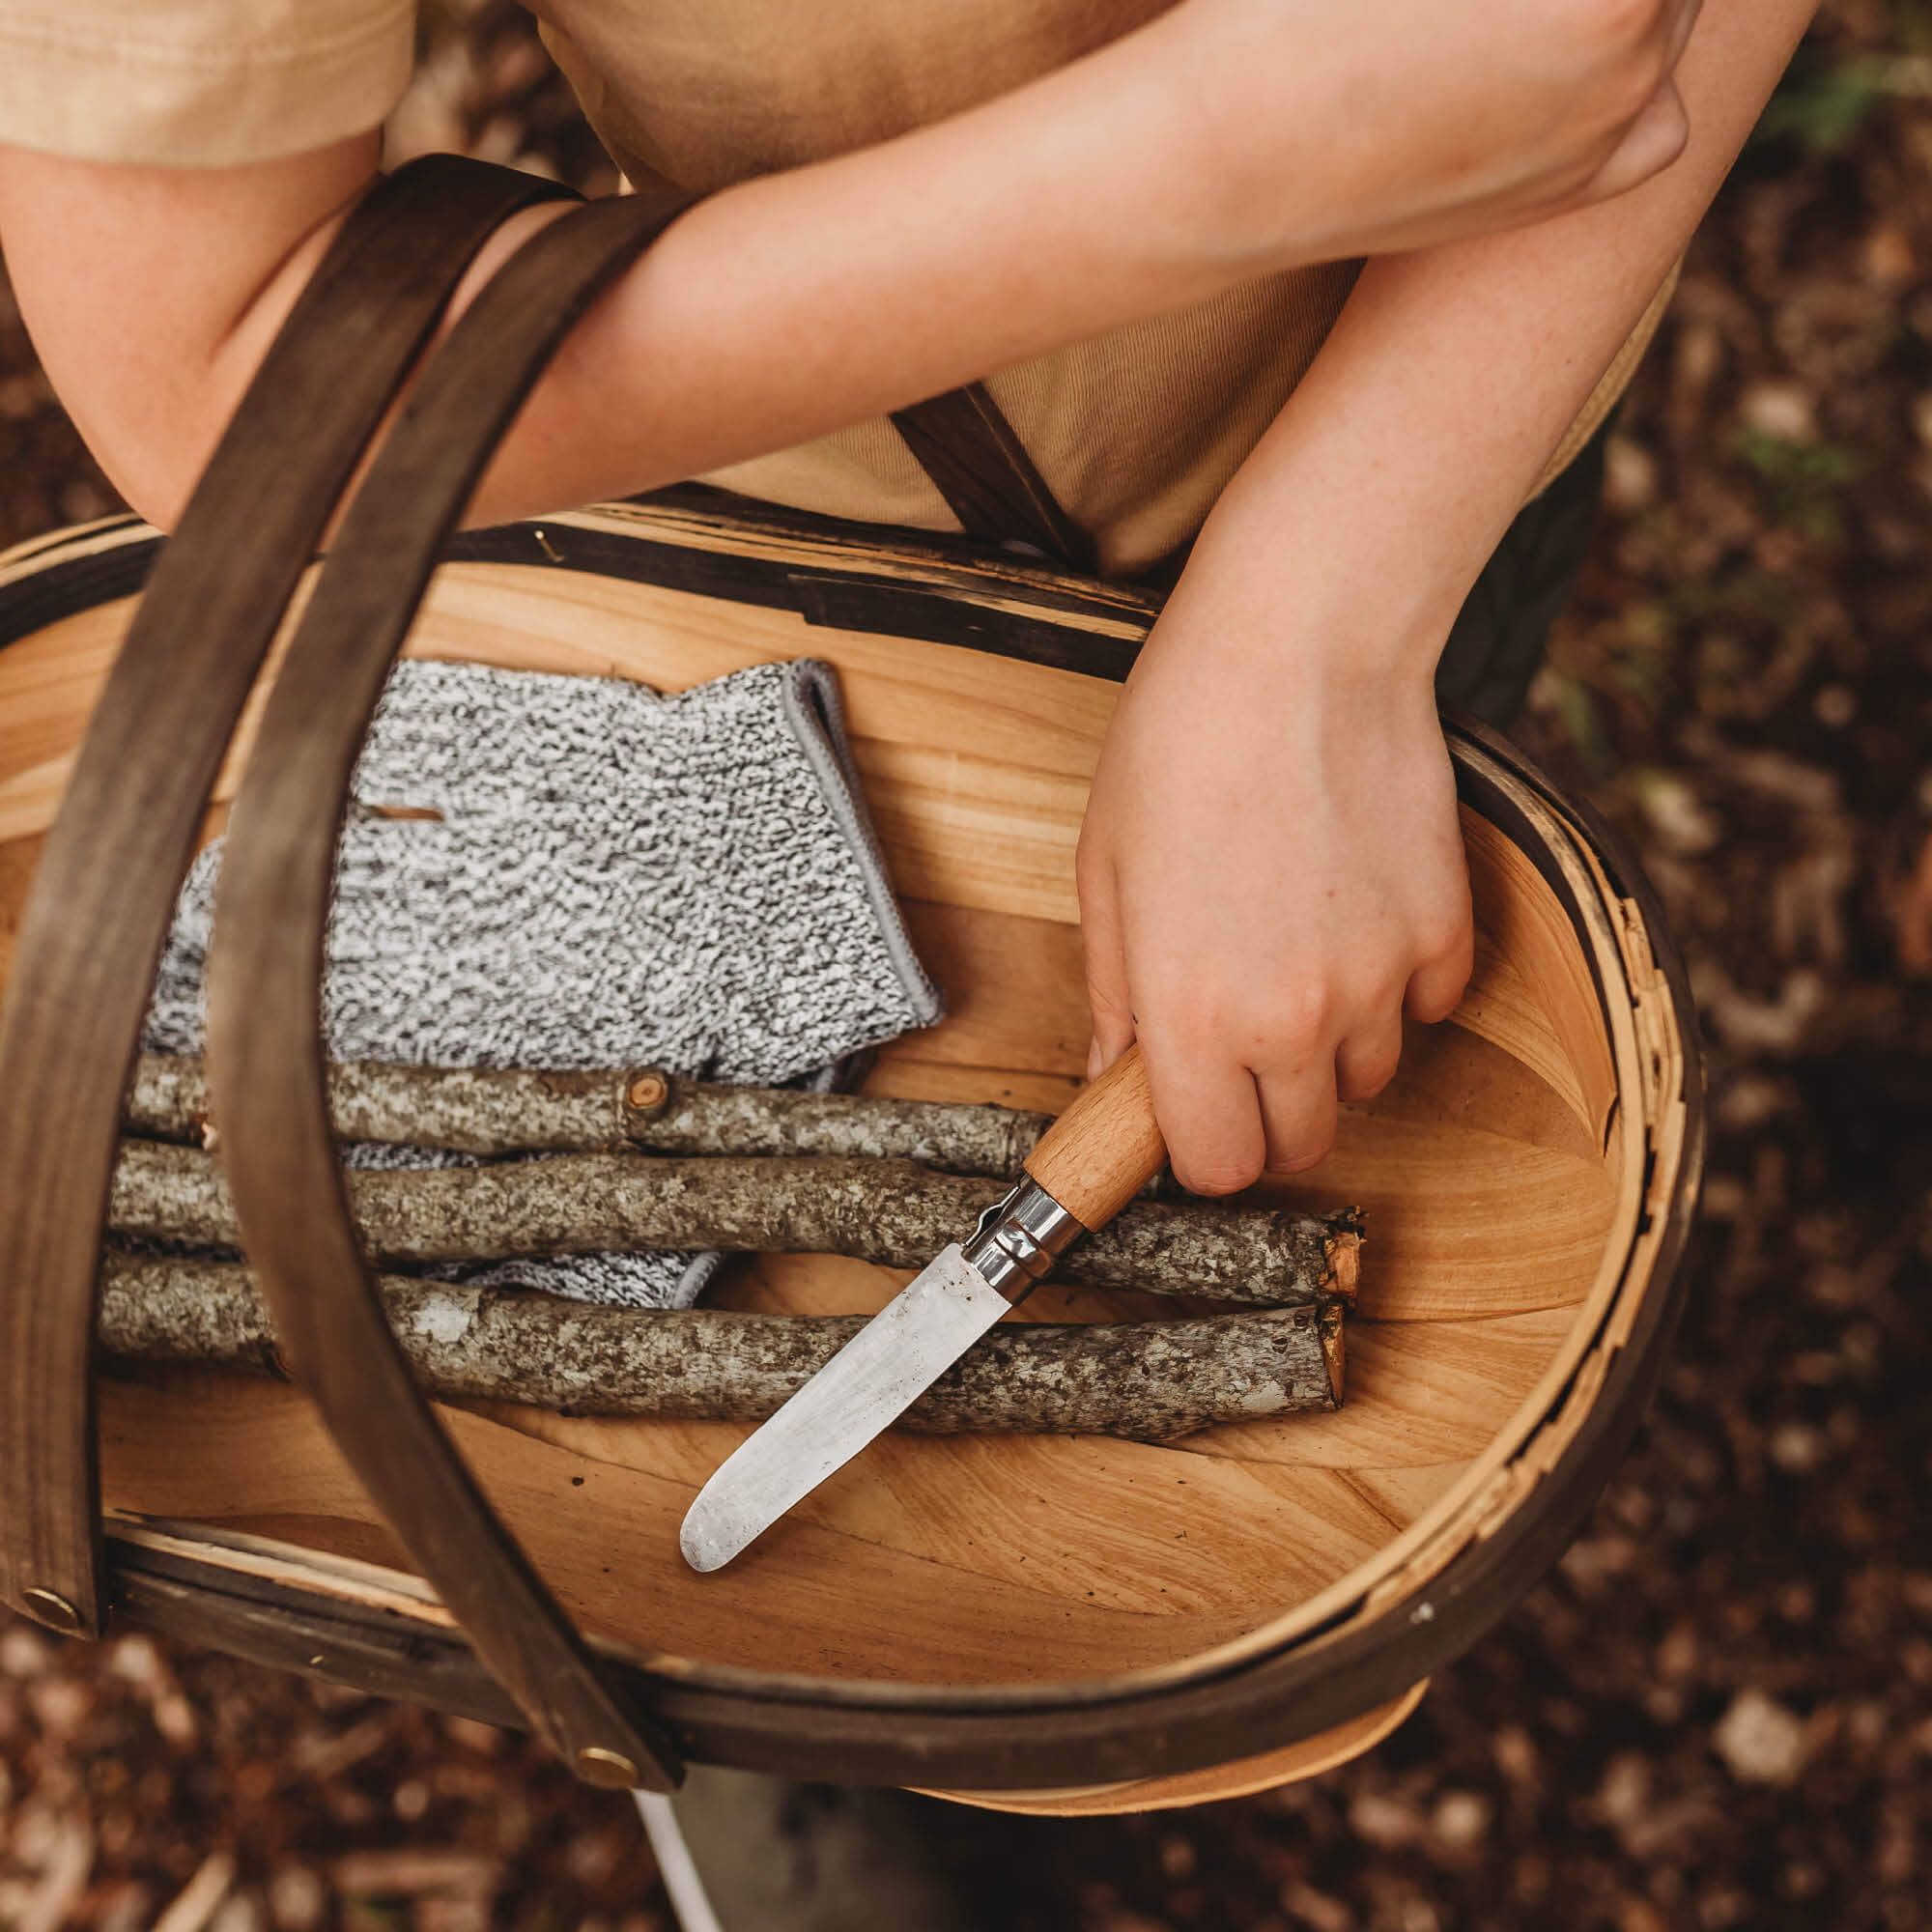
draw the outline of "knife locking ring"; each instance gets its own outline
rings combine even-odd
[[[1042,1186],[1028,1176],[983,1212],[962,1256],[987,1282],[1016,1306],[1049,1271],[1057,1258],[1088,1230]]]

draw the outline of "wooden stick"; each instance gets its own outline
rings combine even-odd
[[[664,1159],[622,1154],[573,1154],[481,1167],[350,1173],[348,1194],[365,1243],[376,1260],[402,1264],[648,1249],[722,1249],[841,1254],[898,1267],[923,1267],[944,1244],[969,1236],[980,1212],[1006,1191],[999,1181],[942,1175],[906,1161],[810,1159]],[[1275,1210],[1145,1201],[1133,1203],[1106,1227],[1076,1245],[1058,1265],[1059,1278],[1092,1285],[1194,1294],[1264,1305],[1354,1297],[1360,1220],[1350,1209],[1325,1219]],[[209,1154],[173,1145],[124,1141],[110,1195],[108,1225],[116,1233],[212,1246],[242,1245],[225,1181]]]
[[[777,1316],[722,1311],[672,1313],[609,1309],[534,1293],[446,1285],[390,1276],[380,1283],[392,1324],[427,1390],[441,1397],[509,1400],[582,1415],[764,1420],[870,1318]],[[1306,1305],[1197,1320],[1112,1324],[999,1324],[900,1417],[897,1427],[919,1433],[1095,1433],[1162,1441],[1217,1423],[1341,1406],[1345,1353],[1340,1308]],[[246,1268],[234,1264],[109,1255],[103,1269],[100,1336],[110,1353],[153,1360],[192,1361],[285,1373],[266,1312]]]
[[[1053,1117],[992,1106],[882,1099],[695,1082],[652,1068],[596,1072],[456,1069],[348,1062],[329,1068],[329,1100],[335,1128],[342,1139],[447,1148],[477,1154],[617,1151],[631,1146],[677,1155],[802,1156],[908,1159],[951,1173],[1014,1178]],[[139,1061],[123,1118],[129,1131],[148,1137],[199,1143],[207,1136],[210,1098],[202,1061],[149,1056]]]

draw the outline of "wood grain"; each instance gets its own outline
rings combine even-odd
[[[1166,1162],[1166,1149],[1154,1114],[1151,1089],[1141,1049],[1135,1044],[1069,1102],[1024,1163],[1030,1176],[1091,1232],[1104,1227]]]
[[[968,1452],[961,1490],[941,1467],[894,1467],[890,1479],[866,1473],[838,1526],[797,1515],[763,1541],[782,1544],[782,1560],[755,1553],[709,1577],[676,1561],[677,1524],[730,1432],[725,1425],[651,1425],[660,1439],[632,1461],[582,1454],[560,1417],[513,1430],[492,1416],[439,1409],[459,1447],[566,1605],[591,1633],[753,1668],[783,1667],[816,1675],[982,1683],[1102,1672],[1171,1656],[1178,1632],[1158,1587],[1146,1579],[1155,1539],[1113,1525],[1084,1561],[1016,1495],[1013,1482]],[[322,1548],[367,1558],[381,1520],[299,1394],[270,1384],[183,1375],[158,1387],[109,1381],[102,1389],[103,1483],[112,1505],[144,1516],[203,1520],[244,1530],[299,1521]],[[1181,1592],[1180,1611],[1222,1600],[1205,1634],[1234,1634],[1246,1622],[1237,1580],[1221,1572],[1218,1591]],[[946,1505],[906,1543],[883,1541],[878,1531],[927,1516],[941,1493]],[[969,1559],[980,1537],[1009,1536],[990,1571]],[[648,1426],[615,1425],[620,1444]],[[1051,1480],[1036,1447],[1035,1483]]]

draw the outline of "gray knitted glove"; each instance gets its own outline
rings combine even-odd
[[[939,997],[912,952],[860,799],[831,668],[807,660],[756,667],[669,697],[630,682],[411,660],[396,667],[354,781],[355,805],[339,851],[323,1019],[331,1057],[441,1065],[582,1067],[652,1065],[715,1080],[832,1085],[850,1056],[939,1017]],[[629,1306],[689,1306],[718,1258],[634,1254],[499,1264],[486,1277]],[[150,1051],[198,1053],[204,1040],[203,980],[219,842],[191,868],[162,959],[146,1037]],[[397,1150],[352,1150],[354,1165],[396,1164]],[[436,811],[438,818],[384,818],[384,807]]]

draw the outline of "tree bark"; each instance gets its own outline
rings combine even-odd
[[[596,1307],[540,1294],[383,1277],[379,1284],[393,1326],[427,1391],[441,1397],[502,1399],[582,1415],[762,1421],[813,1374],[870,1318],[777,1316],[725,1311],[648,1312]],[[1111,1324],[999,1324],[904,1413],[895,1426],[916,1433],[1097,1433],[1162,1441],[1218,1423],[1341,1406],[1345,1349],[1340,1307],[1305,1305],[1196,1320]],[[100,1335],[109,1353],[146,1359],[200,1362],[285,1373],[266,1309],[246,1269],[237,1264],[109,1255],[103,1269]]]
[[[436,1068],[350,1062],[329,1067],[330,1115],[343,1139],[451,1149],[484,1156],[522,1152],[605,1151],[635,1148],[675,1155],[806,1156],[908,1159],[953,1174],[1015,1177],[1052,1117],[998,1107],[825,1094],[689,1081],[652,1068],[592,1072]],[[201,1141],[209,1122],[209,1097],[202,1061],[149,1056],[139,1061],[123,1120],[134,1134],[175,1141]]]
[[[944,1244],[966,1238],[981,1211],[1006,1192],[1001,1181],[941,1175],[907,1161],[813,1159],[662,1159],[624,1154],[574,1154],[468,1168],[350,1173],[348,1194],[365,1243],[378,1261],[410,1264],[644,1249],[717,1249],[842,1254],[896,1267],[923,1267]],[[1354,1296],[1360,1222],[1351,1208],[1325,1218],[1267,1209],[1139,1200],[1064,1257],[1055,1269],[1060,1280],[1274,1305]],[[226,1183],[209,1154],[162,1143],[124,1142],[110,1195],[109,1227],[117,1233],[214,1247],[242,1245]]]

